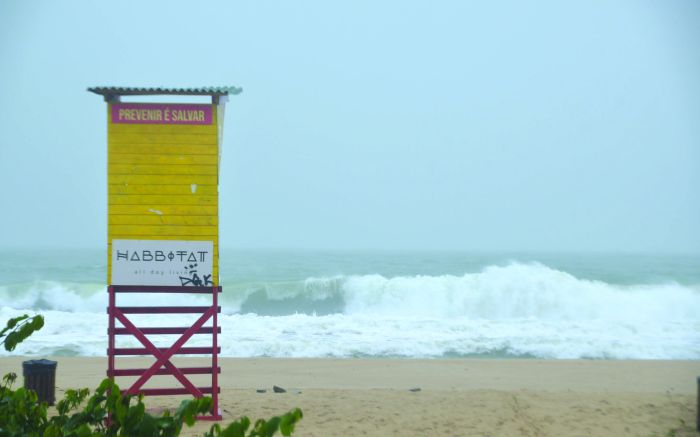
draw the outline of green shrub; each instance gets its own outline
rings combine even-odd
[[[159,417],[155,417],[146,412],[142,396],[122,395],[117,384],[109,379],[104,379],[93,395],[89,397],[89,389],[67,390],[64,399],[58,402],[55,416],[47,418],[47,404],[37,402],[36,392],[22,388],[13,391],[11,386],[17,375],[11,374],[6,376],[0,390],[0,436],[43,436],[47,437],[118,436],[176,436],[180,434],[183,424],[194,425],[197,415],[209,412],[213,401],[207,397],[183,401],[172,416],[168,410]]]
[[[0,387],[0,437],[41,436],[50,437],[117,436],[178,436],[184,424],[191,426],[195,423],[197,415],[209,412],[212,405],[212,399],[208,397],[183,401],[172,416],[167,410],[157,418],[146,412],[143,396],[121,395],[118,385],[109,379],[104,379],[93,395],[89,397],[89,389],[67,390],[63,399],[57,403],[55,416],[47,418],[47,403],[38,402],[36,392],[22,388],[13,391],[12,386],[16,378],[16,374],[8,374],[3,379],[3,383]],[[250,418],[243,417],[222,429],[219,424],[214,424],[205,437],[269,437],[280,431],[283,436],[291,436],[295,425],[302,417],[302,410],[296,409],[286,414],[266,420],[260,418],[250,430]]]
[[[4,376],[0,388],[0,436],[37,436],[42,434],[48,423],[47,418],[47,403],[38,403],[37,394],[33,391],[20,388],[14,391],[11,388],[16,379],[16,374],[11,373]]]

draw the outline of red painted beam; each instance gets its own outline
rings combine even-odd
[[[151,306],[149,307],[114,307],[120,310],[124,314],[174,314],[197,313],[203,313],[213,307],[207,306]],[[221,306],[217,306],[217,312],[221,313]]]
[[[223,418],[221,414],[214,415],[212,414],[213,415],[203,416],[197,416],[197,420],[200,421],[221,421]]]
[[[144,327],[142,328],[137,328],[144,334],[182,334],[186,332],[189,328],[185,327]],[[113,332],[116,335],[133,335],[127,328],[115,328]],[[194,333],[197,334],[211,334],[214,332],[213,327],[202,327]],[[217,327],[217,333],[221,333],[221,327]]]
[[[112,285],[114,292],[119,293],[178,293],[201,294],[211,294],[215,288],[217,293],[222,293],[222,286],[212,287],[189,287],[167,286],[145,286],[123,285]]]
[[[112,375],[106,375],[109,376],[140,376],[150,369],[142,368],[132,368],[130,369],[116,369],[112,371]],[[179,367],[178,369],[184,374],[211,374],[214,368],[210,367]],[[160,368],[153,374],[158,375],[172,375],[172,372],[166,368]],[[217,373],[221,373],[221,368],[217,366]]]
[[[145,348],[115,348],[110,351],[108,348],[107,352],[108,354],[119,355],[151,355],[151,352]],[[210,354],[214,351],[212,347],[182,347],[177,350],[175,354]],[[162,354],[169,352],[171,348],[158,348],[159,352]],[[221,353],[221,348],[217,347],[217,353]]]
[[[180,395],[182,394],[189,395],[193,394],[185,388],[142,388],[137,391],[137,393],[142,393],[146,396],[155,395]],[[212,387],[197,387],[200,392],[209,394],[213,393]],[[123,396],[128,390],[121,390]],[[220,386],[217,391],[217,393],[220,393]]]

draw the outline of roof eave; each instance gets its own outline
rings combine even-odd
[[[242,90],[240,87],[228,86],[230,87],[212,87],[190,88],[148,88],[126,87],[88,87],[87,91],[103,96],[106,101],[110,101],[119,100],[119,96],[131,96],[172,95],[190,95],[218,97],[241,94]]]

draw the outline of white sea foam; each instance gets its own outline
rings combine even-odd
[[[51,281],[37,281],[32,283],[0,286],[0,304],[16,309],[35,310],[52,310],[77,313],[94,313],[105,314],[108,299],[107,286],[99,284],[69,283],[62,283]],[[126,293],[118,296],[118,304],[127,306],[148,305],[163,305],[163,295],[154,294]],[[205,305],[208,301],[200,296],[184,295],[168,295],[167,300],[169,305]]]
[[[475,319],[504,320],[522,318],[536,318],[542,320],[556,320],[665,321],[700,320],[696,309],[700,307],[700,292],[696,289],[675,284],[625,286],[613,285],[602,282],[578,279],[571,275],[539,264],[513,264],[504,267],[491,266],[481,272],[459,276],[425,276],[388,278],[378,275],[348,277],[343,285],[347,314],[376,314],[443,318],[464,317]]]
[[[238,312],[253,298],[248,287],[236,289],[223,299],[224,313],[220,317],[223,332],[219,341],[224,356],[346,357],[355,356],[443,357],[448,356],[528,356],[554,358],[700,359],[700,292],[699,288],[672,283],[623,286],[582,279],[540,264],[515,264],[487,267],[480,272],[461,275],[388,277],[373,275],[308,278],[297,283],[262,285],[263,295],[256,304],[262,311],[268,306],[286,304],[282,316]],[[0,320],[37,310],[46,316],[46,327],[16,349],[19,354],[60,354],[104,356],[106,346],[106,288],[99,285],[38,282],[29,285],[0,287]],[[141,326],[187,326],[194,319],[187,315],[133,316]],[[163,305],[163,295],[120,295],[122,305]],[[209,300],[200,296],[178,295],[168,298],[167,305],[204,305]],[[328,314],[314,315],[312,310],[320,302],[334,302]],[[195,336],[187,345],[206,345],[210,341],[206,336]],[[158,336],[155,343],[166,346],[175,339],[171,336]],[[120,346],[139,346],[135,339],[119,338]]]
[[[220,316],[223,333],[219,337],[223,356],[244,357],[263,356],[286,357],[341,357],[364,356],[429,357],[472,356],[529,356],[547,358],[681,359],[700,359],[700,342],[697,334],[700,324],[663,322],[615,324],[598,320],[587,322],[557,322],[534,319],[493,320],[456,318],[450,320],[382,317],[358,315],[337,315],[317,316],[301,314],[275,317],[245,314]],[[45,311],[46,327],[17,348],[14,354],[105,356],[107,316],[91,313],[69,313],[57,311]],[[194,320],[181,316],[150,316],[136,321],[139,326],[188,326]],[[118,338],[118,347],[140,347],[137,340],[125,336]],[[157,346],[167,346],[175,340],[174,336],[154,336],[153,341]],[[211,344],[207,336],[195,336],[187,346],[202,346]],[[23,312],[3,307],[0,311],[2,319],[17,316]]]

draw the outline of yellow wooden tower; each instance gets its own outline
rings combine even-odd
[[[108,284],[151,285],[219,285],[219,248],[218,187],[225,103],[229,95],[239,94],[242,89],[234,87],[183,88],[146,88],[94,87],[87,90],[103,96],[107,104],[108,162]],[[212,102],[204,104],[159,103],[156,96],[209,96]],[[131,103],[122,101],[124,96],[155,96],[152,103]]]

